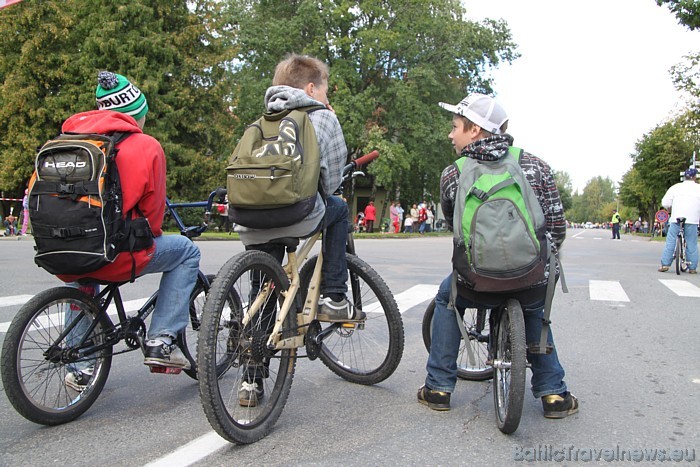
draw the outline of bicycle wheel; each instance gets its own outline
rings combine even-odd
[[[526,378],[526,347],[524,319],[522,309],[518,301],[513,299],[509,299],[496,318],[498,320],[495,331],[494,357],[493,361],[494,373],[493,385],[494,391],[494,398],[498,427],[505,434],[513,433],[519,425],[522,412]]]
[[[682,269],[681,265],[683,261],[683,252],[684,252],[681,235],[679,235],[676,240],[676,244],[674,253],[675,267],[677,275],[680,275]]]
[[[289,288],[289,281],[280,264],[269,254],[259,251],[247,251],[233,257],[222,267],[210,289],[204,306],[198,348],[200,395],[205,414],[214,430],[229,441],[242,444],[255,442],[267,435],[280,415],[286,402],[292,382],[296,363],[296,349],[287,349],[271,353],[265,345],[275,322],[283,298],[282,293]],[[283,324],[285,338],[296,332],[296,310],[290,310]],[[250,316],[250,305],[257,300],[262,303],[263,311]],[[221,361],[227,361],[227,370],[221,375],[219,366]],[[266,294],[258,291],[267,290]]]
[[[18,413],[30,421],[45,425],[56,425],[72,421],[84,413],[96,400],[105,385],[111,366],[112,350],[111,346],[82,357],[75,355],[78,350],[105,343],[105,334],[114,328],[106,313],[102,313],[93,299],[79,290],[69,287],[59,287],[43,291],[27,302],[18,312],[8,330],[3,344],[1,373],[6,395]],[[66,384],[66,377],[70,374],[84,369],[86,375],[92,372],[81,390],[76,390]],[[90,335],[82,339],[89,330]]]
[[[487,363],[488,357],[488,347],[489,325],[486,316],[487,310],[470,308],[463,313],[463,322],[469,338],[467,344],[462,337],[457,360],[457,376],[462,379],[473,381],[484,381],[493,378],[493,368]],[[422,334],[426,350],[430,351],[432,331],[432,320],[435,308],[435,300],[433,299],[428,306],[424,314],[422,324]]]
[[[199,332],[201,328],[201,322],[205,301],[216,275],[206,275],[207,284],[200,277],[197,281],[190,297],[188,325],[184,332],[178,336],[178,344],[186,357],[190,362],[192,368],[183,371],[193,379],[197,379],[197,363],[198,341]],[[220,375],[227,370],[230,365],[230,362],[225,351],[217,354],[219,359],[217,363],[217,371]],[[232,303],[236,300],[233,295],[229,295],[228,299],[230,304],[226,305],[231,309]]]
[[[337,375],[353,383],[368,385],[379,383],[387,378],[395,371],[402,357],[404,345],[404,334],[402,318],[392,293],[381,277],[370,266],[355,255],[346,254],[347,264],[349,272],[349,290],[347,295],[353,306],[364,311],[367,316],[363,323],[342,324],[320,323],[324,326],[333,326],[335,330],[323,339],[319,355],[323,363]],[[300,273],[301,292],[304,300],[318,256],[314,256],[305,263]]]

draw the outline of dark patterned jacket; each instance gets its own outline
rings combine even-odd
[[[523,151],[520,161],[520,165],[526,178],[534,191],[544,214],[547,233],[552,242],[552,252],[556,254],[563,244],[566,234],[566,224],[563,207],[557,187],[551,169],[545,162],[529,153]],[[480,160],[496,160],[504,156],[513,142],[513,138],[508,134],[494,136],[474,142],[463,149],[460,155]],[[456,193],[459,181],[459,171],[454,163],[443,170],[440,183],[441,193],[441,206],[448,226],[452,231]]]

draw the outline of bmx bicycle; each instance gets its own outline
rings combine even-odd
[[[457,374],[459,378],[474,381],[492,380],[497,424],[500,431],[506,434],[513,433],[519,425],[522,412],[525,391],[527,360],[524,316],[519,300],[511,298],[503,301],[501,305],[493,309],[479,308],[468,308],[459,313],[463,319],[458,323],[462,335],[457,364]],[[434,298],[427,308],[423,318],[422,333],[426,349],[430,352],[432,323],[435,307]]]
[[[321,231],[306,239],[298,250],[300,238],[279,239],[285,247],[287,260],[284,268],[273,256],[261,251],[246,251],[231,258],[219,271],[205,303],[200,334],[198,359],[200,392],[204,412],[215,431],[230,442],[242,444],[255,442],[268,434],[281,414],[289,394],[298,358],[306,357],[311,360],[318,358],[333,372],[348,381],[367,385],[379,383],[389,377],[397,367],[403,354],[404,336],[402,319],[393,295],[379,274],[356,255],[350,225],[346,254],[349,277],[348,299],[355,308],[364,312],[364,318],[346,322],[321,323],[316,318],[320,293],[323,252],[309,258],[312,249],[321,237]],[[343,181],[362,173],[353,170],[379,156],[375,151],[348,164],[343,171]],[[217,369],[220,361],[228,362],[228,367],[222,375]],[[298,355],[297,350],[303,347],[306,355]],[[240,388],[247,390],[242,398]]]
[[[56,287],[40,292],[21,307],[7,331],[2,350],[1,373],[6,395],[17,412],[30,421],[45,425],[56,425],[69,422],[77,418],[90,408],[102,391],[110,371],[113,356],[143,348],[146,328],[145,320],[154,309],[158,294],[157,289],[133,315],[128,315],[119,288],[127,282],[107,283],[97,296],[93,297],[73,287]],[[190,362],[190,368],[183,371],[196,380],[196,343],[205,296],[214,277],[199,271],[197,281],[190,297],[188,327],[176,338],[176,343]],[[175,204],[166,199],[167,211],[171,214],[182,234],[191,239],[200,235],[207,229],[213,200],[217,196],[223,198],[224,189],[211,192],[207,201]],[[176,209],[205,207],[204,221],[201,225],[186,227]],[[66,384],[66,376],[78,368],[91,368],[91,376],[78,389]],[[154,372],[175,373],[180,372],[162,368]],[[117,322],[113,323],[109,313],[117,314]],[[122,341],[126,345],[117,349],[113,348]]]

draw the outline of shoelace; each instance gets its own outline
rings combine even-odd
[[[255,391],[256,389],[256,385],[253,383],[249,383],[245,381],[243,381],[241,385],[241,390],[251,391]]]

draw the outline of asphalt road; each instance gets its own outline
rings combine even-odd
[[[514,435],[504,436],[496,427],[491,384],[460,381],[452,398],[452,411],[437,413],[417,403],[415,393],[424,380],[427,354],[421,339],[421,317],[431,294],[418,299],[403,312],[406,340],[403,359],[394,375],[374,387],[355,386],[335,376],[319,361],[300,360],[288,403],[270,436],[252,445],[238,446],[223,442],[213,433],[202,411],[196,382],[184,375],[174,376],[150,374],[137,353],[116,356],[105,389],[95,404],[79,420],[56,428],[35,425],[16,413],[2,391],[0,401],[0,465],[169,465],[518,465],[524,460],[548,461],[553,456],[566,464],[609,465],[609,460],[635,460],[663,456],[682,459],[682,465],[700,465],[700,368],[698,337],[700,326],[700,276],[656,273],[663,244],[624,235],[621,241],[611,241],[609,231],[570,230],[564,250],[565,272],[570,294],[557,289],[552,316],[555,339],[570,390],[581,400],[580,413],[563,420],[544,420],[540,402],[527,393],[521,424]],[[451,238],[427,238],[357,241],[358,253],[383,276],[395,295],[422,284],[436,286],[449,271]],[[20,305],[9,305],[11,297],[31,295],[60,282],[32,264],[33,242],[2,239],[0,243],[0,340]],[[239,242],[198,242],[203,254],[202,270],[214,274],[225,260],[242,249]],[[124,300],[146,297],[157,285],[157,278],[145,277],[124,288]]]

